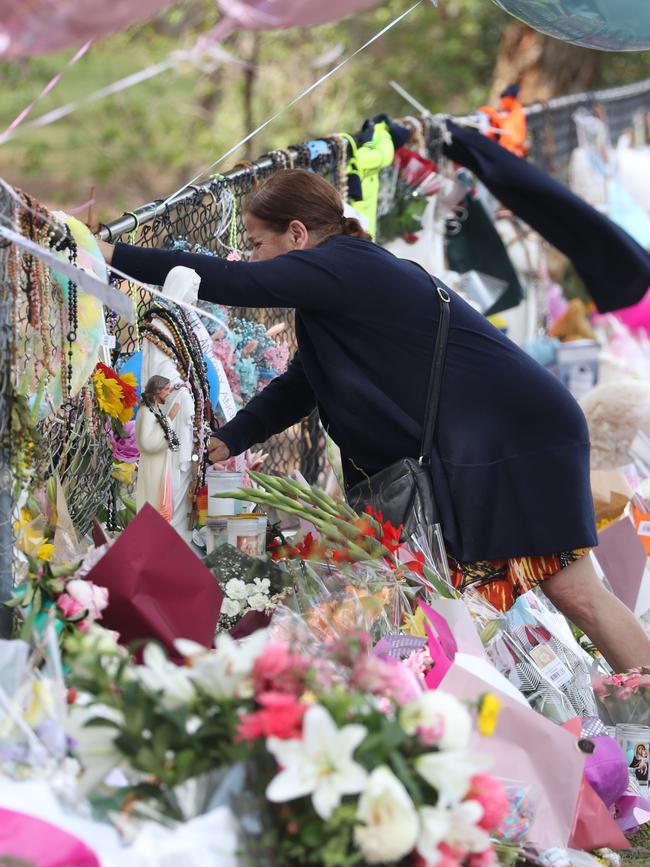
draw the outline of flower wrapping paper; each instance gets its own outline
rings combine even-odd
[[[88,575],[88,580],[109,590],[109,604],[103,613],[102,626],[119,631],[121,643],[126,644],[138,640],[156,640],[162,644],[173,659],[180,659],[174,643],[178,638],[190,639],[208,647],[212,646],[224,594],[212,574],[178,534],[150,505],[146,504]]]

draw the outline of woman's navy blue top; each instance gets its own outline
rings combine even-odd
[[[141,281],[162,285],[170,269],[178,264],[192,268],[201,276],[200,298],[225,305],[256,308],[295,308],[298,349],[287,370],[247,404],[218,434],[235,455],[296,423],[317,406],[324,427],[339,446],[351,481],[351,465],[370,475],[405,456],[418,457],[440,303],[431,279],[418,265],[396,257],[372,242],[340,235],[313,248],[258,262],[233,262],[215,257],[117,244],[112,261],[115,267]],[[589,475],[589,435],[583,412],[564,386],[452,291],[450,327],[432,466],[437,502],[449,551],[460,561],[555,554],[597,544]]]

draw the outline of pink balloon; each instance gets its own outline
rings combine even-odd
[[[24,0],[2,0],[2,19],[0,23],[0,58],[7,59],[43,54],[81,45],[88,40],[100,37],[148,18],[170,4],[171,0],[71,0],[44,0],[28,2]],[[224,17],[209,35],[210,40],[217,41],[236,30],[255,30],[280,29],[298,26],[311,26],[334,20],[352,12],[368,9],[376,5],[380,0],[275,0],[216,0]]]

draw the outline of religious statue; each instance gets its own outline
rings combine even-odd
[[[199,320],[179,304],[160,305],[151,308],[141,317],[140,328],[143,339],[141,381],[147,384],[152,376],[162,376],[170,381],[170,392],[160,409],[169,421],[179,446],[170,452],[172,525],[183,538],[190,542],[195,510],[194,506],[196,494],[204,481],[204,456],[212,414],[206,368],[199,334],[202,327]],[[171,301],[195,305],[198,299],[199,276],[190,268],[179,266],[170,270],[163,287],[163,294]],[[172,418],[171,410],[175,403],[179,407]]]
[[[168,415],[164,413],[163,407],[167,399],[174,392],[170,380],[165,376],[154,375],[147,382],[142,393],[141,404],[136,421],[136,440],[140,454],[136,490],[136,505],[139,512],[145,503],[150,503],[161,515],[164,519],[171,523],[173,518],[173,476],[171,455],[179,450],[179,441],[172,425],[180,410],[179,402],[174,403]]]

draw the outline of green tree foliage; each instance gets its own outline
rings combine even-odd
[[[107,220],[118,213],[171,192],[225,152],[248,131],[247,121],[262,122],[409,6],[409,0],[388,0],[369,12],[316,28],[232,35],[224,46],[238,62],[222,64],[214,70],[200,70],[185,62],[129,90],[78,109],[68,117],[42,129],[25,130],[0,148],[0,174],[53,207],[71,208],[86,200],[93,185],[97,190],[97,205],[92,219]],[[387,83],[395,79],[433,111],[465,112],[486,101],[502,29],[511,19],[489,0],[440,0],[437,9],[428,1],[316,91],[267,127],[249,147],[253,155],[316,135],[356,129],[365,118],[384,111],[397,117],[411,110]],[[32,117],[86,96],[124,76],[169,58],[173,52],[190,46],[218,20],[213,0],[184,0],[149,23],[98,41],[32,113]],[[71,51],[0,66],[0,83],[3,93],[2,124],[8,123],[66,63]],[[650,54],[601,55],[601,84],[624,83],[650,74]],[[242,149],[219,168],[226,168],[245,156]],[[254,61],[247,71],[242,62]]]

